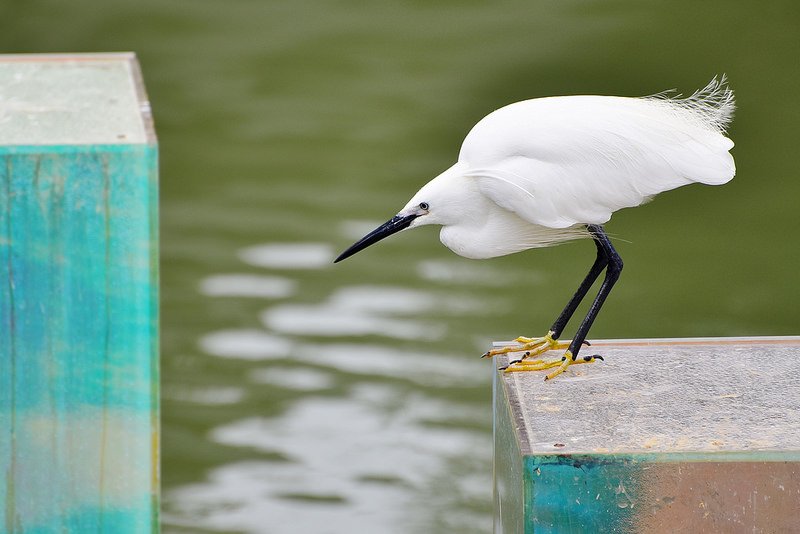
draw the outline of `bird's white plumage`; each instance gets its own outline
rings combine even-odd
[[[597,245],[597,258],[578,290],[545,336],[519,340],[525,343],[487,352],[484,357],[524,351],[522,359],[511,363],[506,371],[524,371],[556,368],[544,380],[553,378],[573,364],[590,362],[603,357],[592,356],[576,359],[599,310],[620,275],[623,264],[602,226],[616,210],[641,204],[658,193],[695,182],[718,185],[730,181],[736,170],[729,151],[734,143],[724,135],[734,107],[733,93],[726,87],[724,77],[685,99],[663,95],[641,98],[594,96],[552,97],[519,102],[494,111],[475,125],[464,140],[457,163],[423,186],[398,214],[372,231],[336,257],[336,263],[403,229],[430,224],[441,224],[440,240],[460,256],[478,259],[504,255],[532,248],[550,245],[578,237],[591,236]],[[606,273],[597,295],[562,358],[554,360],[535,359],[554,347],[578,305],[603,269]]]
[[[457,163],[423,187],[400,213],[410,213],[423,201],[431,206],[425,215],[418,217],[412,225],[442,224],[441,242],[460,255],[476,258],[491,257],[563,241],[583,234],[584,224],[605,224],[618,209],[640,205],[658,193],[696,182],[715,185],[728,182],[735,174],[735,164],[729,152],[734,143],[723,134],[733,112],[733,95],[722,78],[686,99],[659,96],[640,98],[600,96],[572,96],[541,98],[515,103],[494,111],[476,124],[464,140]]]

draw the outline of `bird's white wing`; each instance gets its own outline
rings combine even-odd
[[[580,96],[541,98],[512,104],[490,114],[477,124],[464,141],[459,158],[465,169],[464,174],[476,180],[480,191],[497,204],[532,223],[553,228],[564,228],[580,224],[601,224],[607,222],[615,210],[640,205],[659,193],[691,183],[720,184],[728,182],[735,174],[734,160],[728,152],[734,143],[723,134],[733,109],[733,96],[729,90],[715,81],[705,89],[686,99]]]

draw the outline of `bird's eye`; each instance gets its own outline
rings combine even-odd
[[[425,202],[421,202],[419,205],[419,208],[423,210],[428,210],[429,208],[429,204]]]

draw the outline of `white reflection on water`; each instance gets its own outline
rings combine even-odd
[[[325,336],[355,336],[376,335],[398,339],[438,340],[446,334],[445,326],[430,319],[424,321],[395,317],[399,315],[418,315],[433,311],[459,315],[486,311],[488,304],[470,298],[441,295],[399,287],[373,286],[353,286],[339,289],[322,304],[288,304],[275,306],[264,311],[261,315],[261,320],[268,329],[286,334]]]
[[[444,326],[419,321],[375,316],[359,310],[344,309],[331,304],[309,305],[288,304],[268,309],[261,314],[262,321],[268,329],[287,334],[321,336],[354,336],[377,335],[399,339],[414,339],[431,340],[440,339],[444,333]]]
[[[209,406],[230,405],[238,403],[243,400],[245,393],[244,388],[230,387],[215,387],[189,388],[182,388],[173,385],[162,389],[162,398],[166,400],[205,405]]]
[[[287,367],[268,367],[270,368],[256,369],[251,372],[249,377],[252,382],[259,384],[268,384],[298,391],[316,391],[330,388],[335,385],[335,378],[329,373],[314,369]]]
[[[164,525],[258,533],[333,532],[426,532],[435,524],[459,532],[486,532],[492,527],[490,514],[476,512],[474,504],[490,502],[491,454],[489,392],[491,363],[415,348],[397,348],[380,344],[346,343],[337,338],[368,335],[418,341],[421,349],[426,341],[442,339],[446,333],[445,318],[485,312],[499,303],[479,301],[452,291],[433,292],[393,286],[351,286],[339,288],[319,303],[284,302],[273,305],[259,314],[265,329],[231,329],[212,332],[199,339],[200,349],[213,356],[250,360],[287,359],[250,370],[241,389],[218,387],[201,390],[174,390],[166,396],[174,400],[202,404],[242,404],[239,419],[211,430],[208,438],[220,447],[236,447],[246,451],[262,451],[288,460],[266,460],[254,452],[250,461],[228,463],[208,471],[200,483],[181,486],[165,494]],[[249,264],[276,269],[305,269],[326,267],[334,256],[328,244],[289,243],[254,246],[240,251],[239,256]],[[282,298],[295,295],[296,285],[290,278],[223,273],[204,279],[200,290],[207,296]],[[260,389],[296,392],[283,413],[269,418],[246,404],[247,393]],[[486,388],[486,399],[479,402],[442,400],[439,395],[451,388]],[[306,338],[330,338],[332,343],[312,342]]]
[[[270,243],[241,249],[238,253],[239,258],[247,264],[262,267],[280,269],[319,269],[331,265],[334,258],[334,249],[329,243]]]
[[[392,314],[410,314],[423,313],[433,309],[436,304],[436,297],[427,292],[400,287],[378,286],[353,286],[341,288],[334,292],[329,300],[332,305],[345,309]]]
[[[284,277],[247,274],[221,274],[207,277],[201,281],[200,288],[201,293],[210,296],[241,297],[268,298],[285,298],[295,293],[296,281]]]
[[[340,234],[354,241],[358,240],[376,228],[385,221],[373,220],[346,220],[339,225]]]
[[[370,312],[405,315],[416,315],[432,311],[443,312],[454,315],[485,314],[488,306],[499,307],[497,303],[449,293],[431,292],[392,286],[369,286],[351,286],[338,289],[330,298],[330,302],[343,308],[354,309]]]
[[[263,533],[265,525],[274,533],[315,532],[420,532],[440,512],[443,517],[459,513],[459,500],[475,496],[477,486],[484,489],[481,498],[488,500],[491,486],[490,438],[486,433],[454,427],[453,423],[470,423],[482,417],[488,426],[490,414],[487,406],[478,407],[440,400],[417,392],[408,393],[393,386],[371,384],[354,387],[346,398],[307,397],[293,404],[285,414],[275,418],[251,417],[218,427],[210,433],[213,440],[230,446],[251,448],[284,455],[289,462],[252,462],[231,464],[213,470],[205,482],[180,488],[169,493],[170,508],[184,518],[196,518],[196,525]],[[479,517],[485,524],[470,524],[474,531],[490,531],[490,517]]]
[[[435,353],[426,353],[419,350],[404,350],[376,345],[354,344],[326,344],[324,345],[302,345],[295,356],[297,360],[317,365],[326,366],[348,373],[406,379],[422,385],[452,385],[473,386],[485,383],[488,388],[491,369],[491,363],[477,358],[469,359]]]
[[[224,330],[211,333],[200,338],[199,345],[204,352],[216,356],[235,359],[254,360],[278,359],[288,356],[292,346],[292,341],[260,330],[250,329],[242,329],[240,330]]]

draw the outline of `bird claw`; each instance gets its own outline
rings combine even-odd
[[[519,352],[524,352],[523,359],[541,354],[547,351],[554,349],[567,348],[570,342],[560,342],[553,338],[552,330],[542,337],[536,338],[531,338],[520,336],[514,340],[521,345],[512,345],[488,351],[482,355],[482,358],[490,358],[498,355]]]
[[[548,381],[561,374],[571,365],[591,363],[597,360],[604,361],[604,358],[600,355],[593,355],[575,358],[568,349],[561,358],[550,360],[535,360],[531,361],[522,359],[511,362],[501,370],[507,373],[511,372],[534,371],[544,370],[557,368],[545,376],[543,380]]]
[[[521,345],[512,345],[488,351],[482,355],[482,359],[504,354],[522,352],[522,358],[509,361],[507,365],[498,369],[505,372],[537,371],[557,368],[544,377],[545,381],[552,379],[562,373],[572,364],[592,363],[596,360],[605,360],[599,355],[594,355],[577,358],[568,349],[561,358],[546,360],[539,359],[533,360],[528,358],[537,356],[553,349],[569,348],[570,342],[560,342],[553,338],[553,332],[549,331],[545,336],[537,338],[531,338],[520,336],[514,340]],[[590,342],[583,340],[582,345],[591,346]]]

